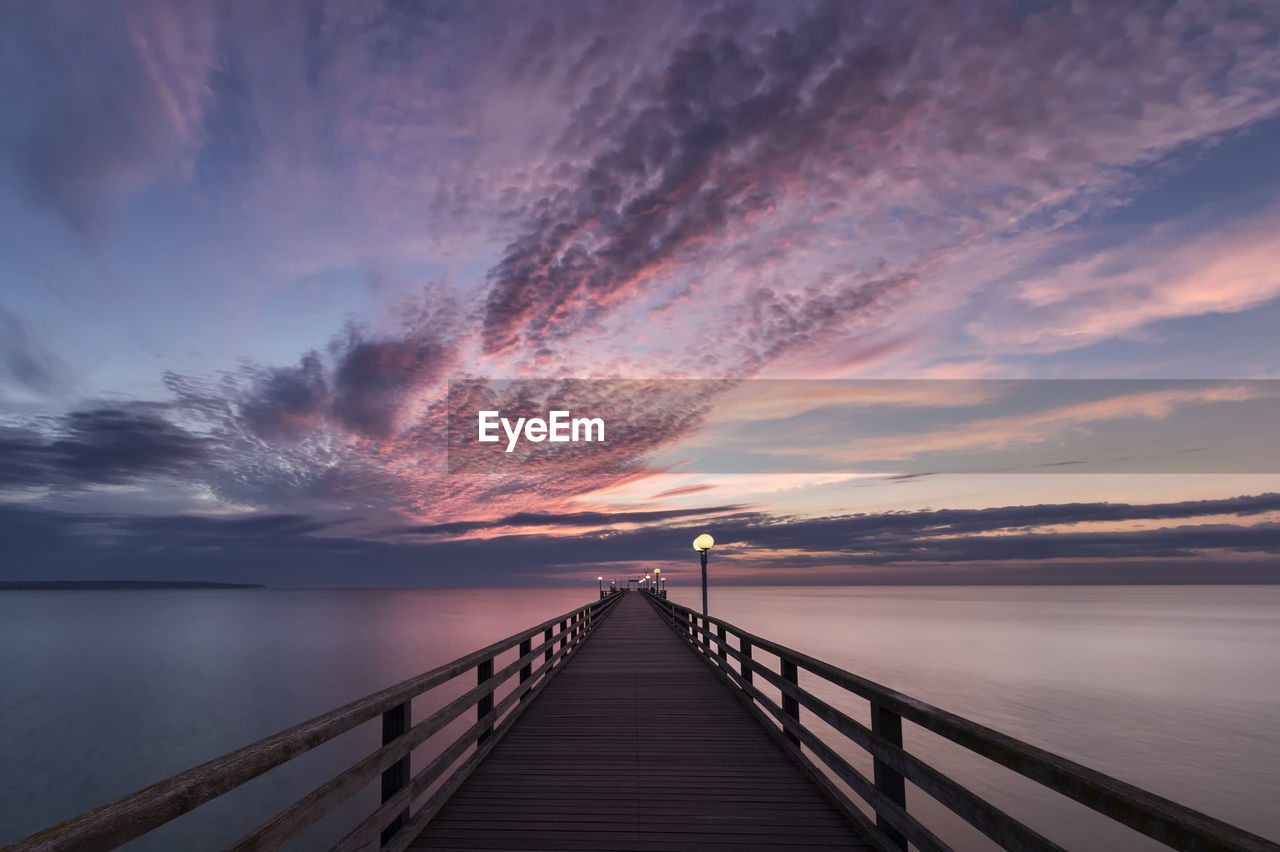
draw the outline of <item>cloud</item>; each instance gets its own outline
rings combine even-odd
[[[686,496],[714,489],[719,486],[712,484],[695,484],[667,489],[651,496],[649,499],[657,500],[671,497]]]
[[[657,564],[668,570],[693,565],[688,544],[691,531],[711,528],[720,544],[715,554],[720,582],[750,581],[768,568],[768,582],[889,582],[908,583],[1023,582],[1280,582],[1280,523],[1205,524],[1120,532],[1033,532],[1018,525],[1141,517],[1170,519],[1232,514],[1246,518],[1280,510],[1280,494],[1266,494],[1219,500],[1147,505],[1073,504],[802,519],[772,518],[762,513],[742,512],[716,518],[671,515],[631,529],[604,528],[571,536],[526,533],[436,541],[372,538],[345,531],[332,519],[292,514],[234,517],[162,516],[148,517],[58,512],[0,503],[0,536],[15,559],[6,563],[6,579],[192,579],[260,582],[283,586],[520,585],[582,575],[625,574]],[[531,528],[560,522],[552,515],[525,518]],[[990,529],[1010,529],[1002,536],[972,534]]]
[[[398,418],[414,393],[438,387],[452,361],[452,351],[448,342],[429,333],[411,335],[401,340],[370,341],[353,334],[341,347],[333,377],[334,393],[332,407],[333,415],[340,424],[354,432],[374,438],[387,438],[396,430]]]
[[[1061,405],[1051,405],[1036,411],[972,420],[959,427],[925,430],[903,435],[857,440],[828,454],[834,459],[850,462],[866,459],[912,459],[926,453],[954,453],[988,448],[1003,449],[1055,442],[1075,430],[1109,421],[1135,419],[1160,420],[1182,407],[1273,398],[1276,393],[1268,383],[1199,383],[1196,387],[1130,391],[1105,398]],[[1225,432],[1224,425],[1218,424],[1217,430]],[[1016,456],[1009,456],[1010,462],[1016,462]]]
[[[504,528],[573,527],[611,527],[630,524],[649,524],[660,521],[675,521],[739,511],[742,506],[726,505],[691,509],[603,512],[574,511],[559,513],[522,512],[487,521],[454,522],[418,525],[391,531],[425,535],[459,535],[467,533]]]
[[[16,316],[0,305],[0,382],[8,382],[25,391],[47,396],[66,387],[70,381],[69,370],[61,360],[30,334],[25,324]]]
[[[626,92],[627,107],[591,103],[610,114],[607,123],[583,108],[577,112],[565,140],[581,139],[603,130],[608,140],[582,170],[579,183],[549,197],[536,209],[530,228],[509,246],[489,275],[491,284],[484,315],[484,349],[490,353],[504,352],[522,342],[537,344],[569,336],[635,290],[642,289],[680,263],[684,254],[722,235],[729,226],[772,208],[785,177],[796,174],[817,138],[834,129],[822,116],[837,115],[843,98],[867,97],[908,58],[899,45],[851,50],[840,42],[841,31],[853,23],[836,5],[750,45],[739,34],[713,31],[734,15],[707,14],[695,33],[681,41],[663,67]],[[847,289],[827,296],[832,304],[792,307],[793,325],[834,310],[858,309],[874,299],[873,293]]]
[[[439,392],[456,360],[456,331],[449,328],[451,309],[447,299],[426,293],[423,303],[405,312],[399,331],[379,334],[350,322],[327,346],[328,358],[315,350],[305,353],[296,365],[276,368],[246,363],[238,374],[225,376],[220,386],[215,388],[192,377],[170,375],[169,387],[189,410],[216,421],[224,421],[223,435],[240,430],[263,441],[289,443],[331,431],[374,441],[389,441],[423,414],[417,405],[423,396]]]
[[[1162,224],[1116,246],[1094,251],[1044,272],[1023,278],[1012,286],[1012,298],[999,309],[999,318],[984,318],[971,323],[968,331],[989,350],[1050,352],[1079,347],[1114,337],[1131,336],[1151,323],[1212,313],[1240,312],[1280,297],[1280,248],[1273,236],[1280,230],[1280,208],[1274,207],[1259,214],[1222,222],[1217,211]]]
[[[59,418],[48,431],[9,428],[0,430],[0,487],[51,486],[56,488],[133,482],[154,476],[170,477],[185,476],[208,471],[213,461],[209,442],[172,423],[152,406],[137,405],[79,410]]]
[[[1103,2],[1025,9],[995,2],[965,9],[928,2],[907,7],[871,4],[774,7],[747,12],[728,4],[687,23],[682,37],[622,86],[604,54],[591,60],[604,80],[593,95],[579,98],[561,148],[536,160],[538,172],[560,176],[521,216],[524,225],[489,272],[483,316],[483,350],[493,356],[521,349],[545,353],[593,337],[598,349],[648,304],[685,344],[676,351],[683,364],[744,376],[793,349],[836,338],[861,323],[884,320],[924,297],[923,313],[948,299],[928,289],[972,289],[982,283],[982,257],[1030,241],[1117,203],[1134,189],[1133,168],[1278,112],[1275,35],[1280,25],[1275,9],[1259,5],[1119,8]],[[970,256],[978,273],[964,281],[947,270]]]
[[[954,543],[959,537],[1005,530],[1068,525],[1090,522],[1119,522],[1141,520],[1170,520],[1221,515],[1247,517],[1280,511],[1280,494],[1264,494],[1222,499],[1149,504],[1099,503],[1050,504],[969,509],[945,509],[800,519],[782,519],[750,529],[727,529],[725,535],[762,547],[873,552],[886,545],[902,548],[915,547],[921,538],[939,537]]]
[[[0,30],[7,34],[0,64],[0,77],[28,84],[7,87],[0,109],[5,114],[0,145],[15,164],[32,199],[53,210],[83,234],[95,231],[119,200],[162,172],[176,170],[199,142],[209,60],[201,45],[210,38],[214,23],[207,7],[188,5],[180,11],[163,3],[148,2],[111,10],[93,4],[6,6],[0,18]]]

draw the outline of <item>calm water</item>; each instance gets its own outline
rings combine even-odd
[[[1280,838],[1280,621],[1280,587],[712,589],[711,614],[1269,837]],[[0,845],[585,603],[595,591],[569,590],[429,590],[14,592],[0,596]],[[309,755],[297,768],[285,767],[133,844],[132,849],[215,849],[256,824],[377,745],[376,722]],[[1070,848],[1113,850],[1162,848],[908,725],[907,745],[939,768]],[[909,806],[960,849],[989,849],[983,840],[912,789]],[[320,848],[375,805],[376,792],[370,791],[304,837],[297,848]],[[863,702],[806,684],[865,720]],[[696,605],[696,592],[671,586],[672,599]],[[846,753],[866,768],[855,748]]]

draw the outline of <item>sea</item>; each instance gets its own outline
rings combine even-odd
[[[1280,839],[1280,586],[858,587],[711,587],[709,612],[747,630],[1279,842]],[[220,589],[216,590],[0,591],[0,846],[462,655],[596,599],[595,582],[583,587],[463,590]],[[378,746],[381,728],[377,719],[124,847],[133,850],[211,850],[223,847]],[[1045,788],[908,723],[904,727],[905,747],[963,785],[1069,849],[1138,850],[1165,848]],[[960,851],[997,848],[926,794],[908,786],[908,809]],[[377,805],[376,783],[298,838],[290,849],[326,849]],[[865,722],[866,701],[801,673],[801,684]],[[415,719],[472,684],[462,682],[414,704]],[[700,589],[674,582],[667,588],[672,601],[700,607]],[[871,763],[855,745],[838,749],[869,776]]]

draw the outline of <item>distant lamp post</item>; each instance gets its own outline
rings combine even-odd
[[[693,542],[693,548],[700,553],[702,572],[702,610],[704,617],[708,613],[707,590],[707,554],[715,543],[712,536],[704,533],[698,536]]]
[[[656,595],[660,595],[660,575],[661,573],[660,568],[653,568],[653,593]]]
[[[602,576],[598,576],[598,588],[600,597],[602,598],[604,597],[603,592],[602,580],[603,580]]]

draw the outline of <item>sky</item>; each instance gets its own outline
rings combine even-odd
[[[695,534],[713,533],[712,576],[724,583],[1251,583],[1280,581],[1280,239],[1280,6],[1272,2],[485,2],[55,2],[0,5],[0,580],[169,579],[303,586],[485,586],[589,583],[660,568],[673,584],[696,580]],[[477,402],[534,412],[564,406],[609,424],[599,445],[533,444],[462,466]]]

